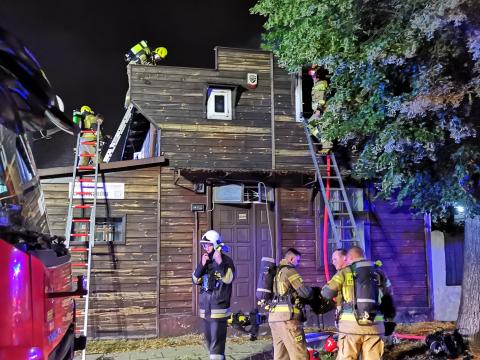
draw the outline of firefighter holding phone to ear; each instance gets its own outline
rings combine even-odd
[[[212,360],[221,360],[225,359],[225,346],[227,331],[227,319],[231,316],[230,303],[232,291],[232,283],[235,277],[235,268],[232,259],[225,254],[230,249],[223,242],[219,233],[214,230],[209,230],[202,237],[200,243],[204,251],[200,262],[192,275],[192,280],[194,284],[200,286],[200,303],[199,310],[200,316],[203,320],[205,342],[209,352],[209,358]]]

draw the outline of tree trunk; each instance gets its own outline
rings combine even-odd
[[[480,349],[480,216],[466,219],[465,226],[464,257],[464,267],[461,302],[457,322],[457,326],[462,334],[469,337],[472,350],[476,350]]]

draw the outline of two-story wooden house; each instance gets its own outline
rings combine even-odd
[[[199,240],[203,232],[212,228],[221,233],[237,269],[232,300],[232,309],[248,311],[256,306],[255,291],[261,256],[272,256],[280,259],[286,248],[295,247],[303,254],[299,270],[307,284],[322,287],[325,283],[322,246],[323,209],[320,198],[311,196],[315,176],[300,117],[303,105],[301,76],[289,74],[279,67],[270,52],[217,47],[215,51],[216,69],[184,68],[165,66],[129,65],[129,98],[135,113],[130,119],[122,141],[117,144],[117,160],[100,166],[104,182],[115,194],[97,208],[97,241],[94,252],[90,325],[91,335],[97,337],[124,337],[167,336],[191,332],[196,329],[198,293],[189,278],[201,255]],[[374,200],[368,190],[347,181],[361,235],[361,241],[371,259],[380,259],[393,284],[399,312],[411,316],[430,313],[424,226],[423,218],[413,218],[406,208],[396,209],[386,202]],[[68,199],[68,168],[41,170],[51,229],[60,235],[64,232]],[[341,244],[330,243],[330,252]]]

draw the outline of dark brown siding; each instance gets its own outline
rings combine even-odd
[[[161,129],[161,148],[172,167],[228,168],[255,169],[272,169],[272,85],[273,91],[275,122],[275,143],[277,168],[298,170],[310,165],[302,125],[295,122],[294,113],[291,76],[275,65],[273,70],[274,80],[272,84],[271,77],[271,54],[266,52],[223,48],[216,48],[216,70],[157,66],[129,65],[131,99],[145,116]],[[206,120],[205,94],[207,84],[216,84],[239,86],[234,112],[234,120]],[[247,76],[249,72],[257,73],[259,86],[255,89],[246,88]]]
[[[159,317],[160,323],[159,336],[168,336],[187,333],[195,331],[196,316],[195,301],[196,292],[192,292],[193,287],[191,278],[192,272],[197,263],[199,258],[196,252],[201,231],[207,230],[206,219],[206,212],[198,213],[198,222],[195,221],[195,214],[191,210],[191,203],[200,203],[207,204],[206,195],[193,193],[193,185],[181,177],[175,185],[175,177],[174,170],[170,168],[162,168],[160,192],[160,214],[161,218],[160,231],[160,268],[159,279],[160,283],[159,296]]]
[[[308,170],[313,169],[312,162],[309,154],[302,123],[296,122],[295,115],[295,102],[294,75],[289,74],[276,63],[273,69],[274,77],[274,103],[275,127],[276,169],[289,170],[293,169],[298,170]]]
[[[400,307],[417,308],[428,307],[428,295],[424,222],[423,217],[413,217],[406,206],[399,208],[395,208],[387,202],[381,201],[375,201],[370,233],[371,239],[371,256],[373,260],[379,259],[384,263],[383,268],[391,280],[394,291],[396,305]]]
[[[181,167],[271,169],[270,100],[270,92],[269,55],[263,53],[251,60],[259,77],[259,86],[252,90],[246,88],[246,78],[251,66],[247,64],[235,66],[224,64],[219,68],[224,70],[192,69],[168,67],[132,66],[131,98],[146,116],[158,125],[161,130],[161,150],[169,160],[171,166]],[[235,120],[206,120],[205,108],[205,95],[207,82],[228,85],[240,85],[243,90],[235,107]]]
[[[109,200],[108,204],[111,217],[121,217],[126,215],[126,233],[125,244],[115,245],[112,249],[105,245],[96,245],[92,253],[93,259],[90,305],[89,334],[95,337],[116,337],[120,336],[133,337],[155,336],[157,332],[157,284],[158,194],[159,168],[155,169],[129,171],[107,174],[104,181],[125,183],[125,200]],[[64,236],[68,201],[68,178],[42,181],[50,224],[53,233]],[[98,204],[97,209],[97,217],[106,217],[107,213],[105,205]],[[79,308],[83,308],[83,300],[78,299]]]
[[[299,270],[307,284],[314,286],[323,286],[325,283],[324,271],[320,267],[316,249],[318,242],[316,235],[315,219],[309,205],[310,199],[310,192],[306,189],[298,188],[293,190],[280,189],[281,223],[282,253],[283,255],[288,248],[293,247],[300,251],[302,255]]]
[[[428,300],[428,294],[424,224],[423,217],[415,217],[408,211],[408,207],[396,208],[387,202],[376,200],[373,207],[374,211],[371,216],[369,234],[370,240],[371,260],[382,260],[384,270],[391,280],[394,291],[396,305],[400,308],[410,310],[429,307]],[[321,239],[316,240],[315,220],[309,205],[310,199],[310,192],[305,189],[296,189],[292,190],[280,189],[280,193],[282,254],[290,247],[296,247],[302,254],[302,259],[299,269],[306,283],[315,286],[323,286],[325,282],[324,270],[318,257],[322,252],[316,248],[321,244]]]

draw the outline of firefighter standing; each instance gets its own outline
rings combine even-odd
[[[347,252],[344,248],[340,248],[335,250],[332,254],[332,263],[334,266],[337,272],[339,271],[348,265],[347,260]],[[335,322],[338,328],[338,321],[341,309],[342,303],[342,296],[339,292],[335,298],[336,308],[336,314],[335,318],[336,320]]]
[[[275,360],[308,360],[309,356],[306,344],[304,331],[302,322],[305,320],[301,298],[309,300],[312,296],[312,289],[304,284],[301,276],[295,269],[298,265],[300,261],[301,255],[295,248],[289,248],[280,263],[273,284],[273,292],[274,296],[269,311],[269,324],[272,334]]]
[[[100,127],[104,120],[99,116],[94,114],[93,110],[89,106],[85,105],[81,107],[80,116],[74,111],[74,121],[79,121],[81,130],[100,130]],[[80,143],[79,148],[80,155],[87,155],[96,153],[96,146],[92,145],[84,144]],[[80,156],[78,165],[83,166],[88,165],[91,160],[95,165],[97,161],[96,156]],[[83,133],[80,140],[82,142],[96,142],[96,134],[92,133]],[[101,141],[101,131],[99,135]],[[80,120],[75,120],[76,118]]]
[[[202,237],[201,243],[205,252],[202,257],[201,261],[192,275],[192,279],[194,284],[201,286],[200,295],[200,316],[203,320],[205,342],[209,352],[209,358],[221,360],[225,359],[225,346],[227,331],[227,319],[231,316],[230,303],[232,289],[232,285],[235,275],[235,268],[232,259],[223,253],[222,250],[228,251],[228,249],[222,241],[220,234],[214,230],[209,230]]]
[[[370,318],[371,322],[359,324],[357,320],[358,315],[354,314],[354,303],[364,300],[356,299],[354,277],[353,269],[359,269],[363,267],[374,268],[374,264],[366,260],[362,249],[358,247],[354,246],[347,252],[347,261],[349,265],[338,271],[330,281],[322,288],[322,296],[330,299],[341,293],[342,299],[341,311],[339,318],[339,338],[338,345],[339,349],[338,353],[337,360],[357,360],[360,354],[363,360],[377,360],[381,359],[384,349],[384,344],[381,337],[384,333],[383,315],[377,313],[374,318]],[[378,275],[378,289],[380,293],[387,294],[391,294],[391,285],[387,277],[381,272],[376,272]],[[380,303],[380,298],[376,300]]]

